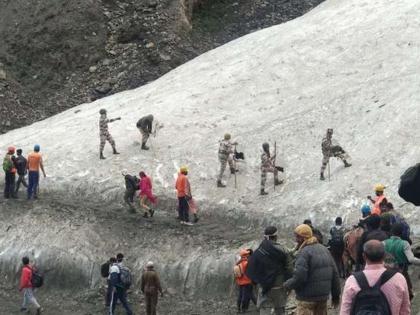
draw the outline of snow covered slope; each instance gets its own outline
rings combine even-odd
[[[223,210],[234,216],[264,217],[268,222],[277,217],[276,224],[293,225],[309,216],[318,224],[329,222],[338,214],[355,218],[365,196],[372,193],[373,184],[381,182],[388,186],[386,193],[410,218],[416,211],[396,196],[399,177],[403,170],[417,161],[420,154],[420,74],[420,2],[409,0],[329,0],[304,16],[288,23],[253,33],[207,53],[180,67],[147,86],[115,95],[90,104],[85,104],[33,125],[0,136],[0,148],[6,148],[11,143],[28,151],[38,142],[44,155],[48,178],[40,183],[45,190],[63,190],[83,196],[110,199],[122,198],[123,182],[120,172],[125,168],[134,173],[142,169],[153,176],[157,194],[164,198],[174,198],[173,181],[178,167],[183,164],[189,165],[193,193],[206,210],[223,204]],[[234,179],[226,173],[228,189],[216,189],[218,140],[229,131],[248,157],[239,167],[238,188],[234,189]],[[280,162],[286,167],[285,184],[273,191],[271,176],[267,183],[268,197],[258,196],[260,176],[259,168],[261,145],[264,141],[277,142]],[[353,167],[345,170],[339,161],[332,161],[331,182],[319,182],[321,159],[320,143],[327,127],[335,128],[335,137],[352,156]],[[112,156],[108,143],[105,150],[106,161],[98,161],[98,110],[106,107],[109,118],[121,116],[122,120],[109,125],[121,156]],[[151,142],[152,150],[148,152],[140,150],[136,120],[151,112],[165,126]],[[412,222],[420,223],[417,218],[411,217]]]

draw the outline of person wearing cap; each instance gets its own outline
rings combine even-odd
[[[125,185],[126,189],[124,195],[124,199],[125,203],[129,206],[129,210],[131,213],[135,213],[134,200],[134,198],[136,190],[138,190],[139,182],[138,178],[135,176],[128,174],[127,170],[123,170],[122,173],[123,176],[125,181]]]
[[[270,154],[269,143],[266,142],[262,144],[262,146],[263,152],[261,156],[261,176],[260,195],[266,195],[269,193],[265,192],[265,186],[267,178],[267,173],[273,173],[274,177],[274,185],[279,185],[283,183],[283,181],[278,179],[278,173],[279,171],[283,172],[285,170],[281,167],[275,165],[275,160],[276,156]]]
[[[376,197],[374,199],[370,196],[367,196],[367,199],[371,201],[373,205],[373,209],[371,210],[371,214],[380,215],[381,215],[381,205],[382,203],[386,203],[388,202],[385,196],[384,197],[384,192],[385,186],[381,184],[377,184],[374,188]]]
[[[16,183],[16,188],[15,190],[16,196],[18,192],[21,184],[26,188],[28,187],[25,177],[27,173],[27,167],[26,169],[27,164],[27,160],[22,154],[22,149],[18,149],[16,150],[17,156],[15,160],[15,166],[17,171],[18,177],[18,179]]]
[[[161,297],[163,297],[163,293],[159,277],[157,273],[154,269],[154,263],[150,260],[146,265],[146,269],[142,275],[141,280],[141,290],[144,294],[146,307],[146,315],[156,315],[156,312],[158,300],[158,294],[160,291]]]
[[[217,180],[217,187],[226,187],[226,185],[222,183],[222,180],[224,172],[226,168],[227,163],[228,163],[230,168],[231,174],[235,174],[237,171],[234,166],[233,162],[234,146],[237,145],[237,142],[232,143],[230,140],[231,140],[231,135],[228,133],[226,133],[223,140],[221,140],[219,145],[218,156],[220,164],[220,169]]]
[[[44,169],[42,156],[40,152],[40,147],[37,143],[34,147],[34,151],[29,154],[27,160],[28,179],[27,196],[28,201],[32,196],[36,199],[38,196],[39,174],[39,170],[41,169],[44,177],[47,177]]]
[[[178,204],[178,208],[180,223],[184,225],[190,226],[194,225],[189,221],[189,207],[188,202],[192,197],[190,184],[187,176],[188,174],[188,169],[186,166],[182,166],[179,173],[176,181],[175,188],[177,192]]]
[[[260,315],[265,315],[272,314],[272,309],[274,309],[274,314],[278,315],[282,315],[286,314],[285,310],[287,299],[287,292],[283,285],[286,280],[291,276],[293,269],[292,259],[289,251],[285,249],[282,245],[278,243],[277,228],[273,226],[269,226],[264,231],[264,239],[259,246],[248,259],[248,265],[245,273],[248,278],[258,285],[258,294],[257,305]]]
[[[16,172],[15,163],[15,158],[14,154],[16,149],[12,146],[10,146],[4,158],[3,163],[3,169],[5,173],[5,179],[4,198],[8,199],[11,198],[16,198],[15,189],[15,176]]]
[[[150,114],[139,119],[136,125],[140,132],[142,136],[142,142],[141,149],[144,150],[149,150],[149,148],[146,144],[149,137],[152,132],[152,128],[154,117]]]
[[[99,111],[100,115],[99,123],[100,133],[100,159],[105,159],[103,152],[106,141],[108,141],[112,147],[113,151],[113,154],[119,154],[116,149],[116,145],[115,142],[108,129],[108,123],[111,123],[117,120],[118,120],[122,119],[119,117],[112,119],[108,119],[107,116],[107,112],[104,108]]]
[[[352,165],[348,161],[350,157],[343,149],[339,144],[333,144],[332,137],[333,133],[333,129],[328,128],[326,133],[326,137],[322,141],[321,147],[323,156],[321,169],[320,176],[320,180],[325,180],[324,173],[327,166],[331,157],[336,157],[343,161],[345,167],[349,167]]]
[[[317,238],[313,236],[311,228],[305,224],[301,224],[294,231],[298,249],[294,271],[292,277],[284,283],[284,287],[289,290],[294,290],[296,294],[297,304],[296,315],[327,315],[327,304],[330,294],[332,297],[332,303],[335,308],[339,306],[341,289],[339,275],[334,261],[330,253],[326,247],[318,243]]]

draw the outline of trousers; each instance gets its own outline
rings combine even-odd
[[[29,179],[27,190],[27,198],[30,199],[32,198],[32,194],[36,199],[37,195],[39,182],[39,171],[29,171],[28,179]]]

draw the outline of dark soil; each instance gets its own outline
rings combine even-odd
[[[204,52],[255,30],[287,21],[303,14],[323,0],[256,0],[244,0],[238,1],[224,0],[208,1],[194,12],[192,28],[181,18],[179,0],[73,0],[42,0],[34,2],[21,0],[0,0],[0,133],[47,117],[79,104],[97,99],[123,90],[135,88],[154,80],[167,72]]]

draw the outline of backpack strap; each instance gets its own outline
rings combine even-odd
[[[355,278],[358,284],[361,289],[361,290],[365,290],[369,288],[370,288],[370,286],[365,275],[363,271],[359,271],[361,272],[357,272],[353,273],[353,275]]]
[[[375,285],[376,286],[381,287],[397,273],[397,271],[392,269],[388,269],[384,271],[379,279]]]

